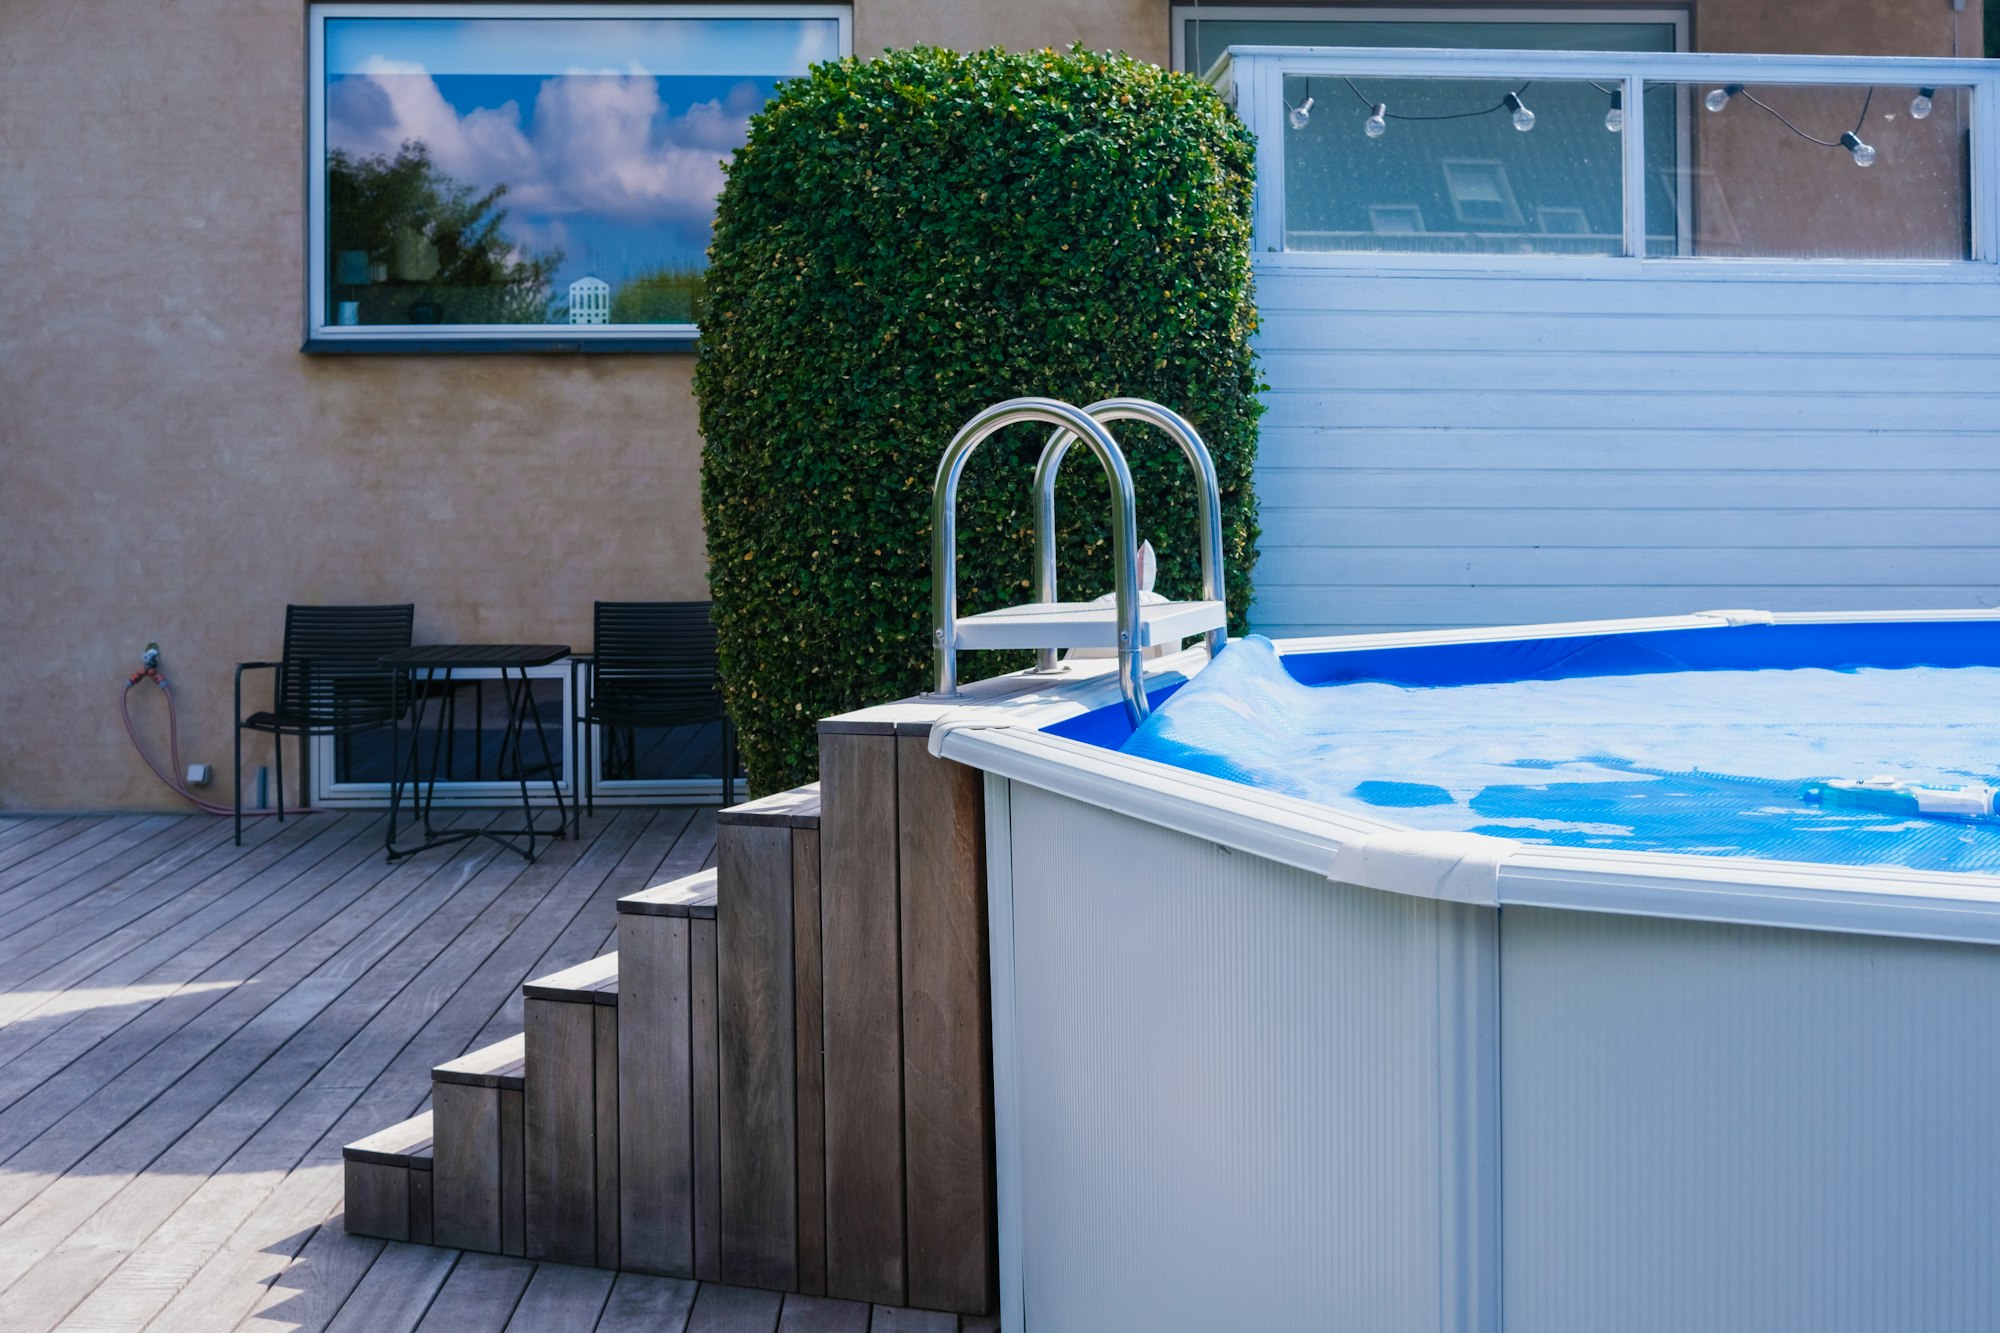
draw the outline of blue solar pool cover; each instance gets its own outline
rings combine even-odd
[[[1802,798],[1806,782],[1887,774],[1934,784],[1989,782],[2000,776],[2000,666],[2000,625],[1949,624],[1751,627],[1281,657],[1265,638],[1239,638],[1126,738],[1093,738],[1131,754],[1417,828],[1478,832],[1536,844],[2000,873],[2000,821],[1960,821],[1821,807]],[[1098,718],[1069,729],[1081,737],[1106,723]]]

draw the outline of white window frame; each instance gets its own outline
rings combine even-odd
[[[595,767],[593,797],[596,804],[612,806],[732,803],[748,789],[740,777],[735,795],[724,797],[721,778],[603,780],[604,739],[599,728],[591,747]],[[558,786],[566,801],[575,801],[581,792],[577,766],[582,762],[579,744],[583,727],[595,725],[574,723],[582,688],[586,687],[590,664],[564,661],[525,670],[528,679],[562,681],[562,723],[549,738],[560,754],[564,777]],[[336,737],[323,735],[311,739],[313,802],[329,808],[385,809],[390,802],[390,782],[337,782]],[[518,804],[521,796],[518,780],[440,780],[435,785],[434,805],[442,810]],[[501,680],[502,672],[491,668],[459,668],[452,671],[452,684]],[[550,782],[544,777],[530,777],[528,785],[529,802],[538,807],[554,805]],[[435,700],[426,706],[424,724],[427,730],[436,725]],[[409,730],[406,724],[399,734],[406,747]],[[413,794],[407,786],[403,798],[406,808]]]
[[[1703,281],[1727,273],[1742,278],[1797,275],[1808,267],[1817,274],[1862,280],[1993,281],[2000,269],[2000,172],[1988,159],[2000,144],[2000,62],[1961,58],[1763,55],[1251,46],[1231,48],[1207,76],[1255,134],[1257,186],[1252,222],[1253,257],[1260,267],[1275,269],[1472,270],[1613,278],[1640,277]],[[1301,252],[1284,250],[1284,81],[1289,77],[1358,77],[1589,80],[1621,88],[1627,123],[1622,138],[1626,251],[1618,256],[1437,255],[1403,252]],[[1969,259],[1936,260],[1647,257],[1643,88],[1654,82],[1709,85],[1931,87],[1969,89]]]
[[[442,18],[575,19],[818,19],[838,22],[838,54],[845,57],[853,52],[853,21],[851,4],[679,4],[671,3],[570,5],[551,3],[317,3],[308,5],[307,142],[305,197],[305,350],[375,352],[440,350],[459,351],[583,351],[690,350],[699,334],[696,325],[476,325],[341,326],[328,306],[325,199],[326,24],[329,19],[379,18],[417,20]]]
[[[1205,77],[1210,71],[1188,69],[1186,42],[1189,23],[1199,20],[1291,22],[1512,23],[1542,23],[1631,25],[1671,25],[1675,32],[1674,51],[1687,51],[1689,38],[1689,8],[1653,9],[1447,6],[1404,8],[1381,7],[1236,5],[1224,4],[1175,4],[1171,9],[1171,57],[1174,69]]]
[[[337,782],[336,737],[321,734],[312,738],[312,782],[314,803],[332,807],[357,808],[387,808],[392,785],[388,782]],[[554,680],[562,681],[562,720],[549,739],[561,758],[564,777],[559,787],[567,801],[576,794],[573,716],[576,706],[570,662],[561,660],[549,665],[508,672],[509,678],[525,674],[531,681]],[[435,785],[435,805],[440,808],[488,807],[498,804],[518,805],[521,798],[519,780],[440,780]],[[500,681],[503,672],[495,668],[454,668],[450,674],[453,686],[479,681]],[[536,806],[554,804],[550,781],[543,776],[528,778],[529,801]],[[392,760],[401,761],[411,736],[407,717],[399,730],[400,745]],[[437,725],[438,700],[426,703],[423,720],[426,732]],[[412,798],[412,787],[406,786],[402,799],[406,808]],[[716,784],[706,784],[712,794]]]

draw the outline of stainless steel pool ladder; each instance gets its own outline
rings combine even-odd
[[[957,697],[956,653],[961,650],[1035,649],[1042,670],[1055,670],[1057,652],[1066,648],[1111,648],[1117,653],[1119,683],[1129,719],[1136,727],[1149,713],[1143,682],[1142,655],[1147,646],[1204,634],[1213,653],[1225,640],[1226,611],[1221,554],[1219,499],[1212,460],[1194,428],[1167,408],[1141,399],[1110,399],[1083,409],[1052,399],[1031,397],[1008,400],[977,414],[956,434],[941,457],[933,492],[933,643],[937,669],[937,697]],[[1035,469],[1037,601],[965,618],[957,615],[955,494],[967,460],[982,442],[1005,426],[1033,421],[1056,426]],[[1201,512],[1202,601],[1144,603],[1140,595],[1135,504],[1131,475],[1123,452],[1102,423],[1107,420],[1139,420],[1164,429],[1181,447],[1195,472]],[[1054,486],[1064,455],[1079,440],[1096,456],[1112,485],[1113,604],[1057,602],[1054,542]]]

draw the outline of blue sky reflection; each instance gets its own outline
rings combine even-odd
[[[839,56],[839,27],[833,19],[690,20],[686,19],[370,19],[328,19],[326,38],[326,146],[358,157],[393,156],[405,141],[422,140],[439,170],[480,190],[506,184],[507,234],[523,252],[564,251],[553,294],[560,300],[570,281],[593,275],[612,284],[661,268],[702,268],[723,161],[744,141],[748,118],[768,100],[780,79],[802,74],[812,62]]]

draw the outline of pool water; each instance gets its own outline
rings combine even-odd
[[[2000,873],[2000,821],[1960,821],[1821,807],[1800,795],[1808,781],[1890,775],[1935,786],[2000,780],[2000,669],[1988,666],[1674,671],[1436,686],[1411,686],[1369,681],[1306,686],[1291,676],[1268,639],[1241,638],[1157,709],[1121,748],[1128,753],[1421,829],[1478,832],[1537,844]]]

